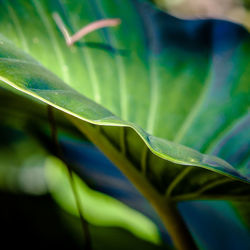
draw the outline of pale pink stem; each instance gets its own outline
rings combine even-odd
[[[54,12],[53,17],[58,27],[61,31],[62,32],[68,46],[70,46],[74,44],[74,43],[78,41],[83,37],[89,33],[98,29],[106,27],[111,27],[119,25],[121,22],[122,21],[118,18],[110,19],[104,19],[93,22],[84,27],[74,34],[75,35],[70,36],[60,16],[56,13],[55,14]]]
[[[121,23],[120,19],[102,19],[104,20],[99,20],[91,23],[84,27],[72,36],[71,37],[71,42],[67,45],[71,45],[82,38],[83,37],[89,33],[98,29],[106,27],[110,27],[119,25]]]
[[[62,33],[66,41],[66,42],[68,46],[71,41],[71,37],[62,20],[58,13],[53,13],[53,15],[52,15],[58,27]]]

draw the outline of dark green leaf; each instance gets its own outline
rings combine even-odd
[[[98,1],[23,1],[1,1],[0,24],[1,32],[20,47],[37,59],[38,63],[23,53],[2,37],[0,51],[0,78],[2,85],[7,84],[66,113],[83,121],[79,126],[90,126],[86,123],[102,125],[101,131],[96,127],[92,127],[96,137],[103,135],[119,151],[135,165],[138,171],[145,171],[146,176],[161,194],[165,193],[177,200],[205,198],[228,198],[247,199],[249,192],[247,164],[247,158],[249,138],[245,134],[249,120],[247,113],[248,105],[249,72],[250,36],[245,30],[231,23],[215,21],[184,21],[173,18],[155,9],[142,1],[112,1],[108,0]],[[56,26],[52,16],[55,11],[61,15],[69,30],[75,31],[94,20],[107,17],[117,17],[122,19],[121,27],[107,29],[94,32],[72,47],[67,47],[62,35]],[[216,31],[224,27],[225,32],[222,36]],[[50,69],[54,74],[43,68],[40,63]],[[202,153],[212,153],[221,157],[212,156]],[[187,31],[189,27],[193,29],[192,34]],[[226,161],[232,162],[233,166]]]

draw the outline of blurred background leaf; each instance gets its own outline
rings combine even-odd
[[[231,21],[239,23],[245,26],[250,31],[250,0],[219,0],[221,1],[213,0],[150,0],[161,8],[174,15],[181,18],[188,18],[192,19],[201,18],[211,18],[222,19]]]

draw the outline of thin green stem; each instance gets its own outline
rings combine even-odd
[[[62,154],[61,151],[59,144],[57,130],[56,124],[53,112],[53,108],[52,106],[48,106],[48,118],[50,126],[51,134],[52,145],[53,144],[55,146],[56,150],[55,154],[57,155],[61,155]]]
[[[149,151],[147,145],[145,145],[142,152],[141,159],[141,166],[142,172],[144,175],[145,177],[147,173],[148,157]]]
[[[92,248],[90,231],[89,230],[88,223],[85,219],[82,214],[82,209],[81,204],[77,190],[77,188],[76,184],[74,180],[74,176],[72,171],[70,167],[66,164],[69,177],[70,184],[75,198],[76,206],[81,222],[84,234],[84,249],[89,250],[93,249]]]
[[[177,175],[169,185],[165,193],[166,198],[167,197],[170,197],[173,191],[177,186],[185,177],[193,168],[193,167],[189,166],[191,167],[186,167],[179,173]]]
[[[219,194],[219,195],[214,194],[208,195],[199,195],[196,193],[189,193],[187,194],[179,195],[172,198],[172,199],[174,202],[178,202],[194,200],[215,200],[240,201],[250,201],[250,199],[249,195],[223,195]]]
[[[227,178],[226,179],[224,178],[222,179],[221,179],[213,181],[210,183],[204,186],[199,190],[197,192],[198,196],[199,195],[207,191],[208,190],[212,189],[216,187],[224,184],[230,182],[234,181],[233,179]]]
[[[61,159],[65,164],[67,168],[70,183],[72,191],[74,195],[77,210],[80,218],[84,236],[84,249],[89,250],[93,249],[92,248],[91,239],[90,231],[89,233],[88,223],[83,216],[81,211],[81,206],[79,198],[75,184],[74,185],[73,173],[71,169],[65,160],[59,143],[57,130],[55,118],[54,119],[53,107],[49,106],[48,107],[48,118],[51,129],[51,138],[52,142],[56,149],[55,153],[57,157]]]
[[[218,179],[211,182],[204,186],[198,190],[194,192],[181,195],[173,196],[172,198],[176,201],[190,200],[199,199],[205,199],[209,197],[211,198],[209,199],[218,199],[218,197],[229,197],[227,196],[216,195],[212,194],[213,195],[207,194],[203,195],[203,193],[218,186],[222,185],[229,182],[233,182],[234,180],[235,179],[224,178],[222,179]],[[232,199],[232,196],[231,197]]]
[[[241,199],[249,199],[249,197],[245,196],[224,195],[208,194],[202,194],[205,192],[226,183],[236,181],[233,179],[226,178],[228,179],[223,178],[223,179],[216,180],[209,183],[195,192],[181,195],[178,195],[172,198],[176,201],[193,200],[197,200],[214,199],[212,200],[222,199],[226,200],[226,199],[230,200]]]
[[[183,220],[176,207],[176,204],[169,199],[165,199],[165,197],[158,192],[146,178],[122,152],[113,145],[105,135],[101,134],[97,134],[95,127],[91,126],[86,122],[81,121],[78,119],[68,115],[67,116],[83,134],[99,148],[130,180],[138,189],[149,201],[155,209],[162,219],[163,222],[172,238],[173,242],[177,249],[184,250],[197,249],[189,231],[188,230]]]
[[[126,131],[124,127],[123,126],[120,130],[120,143],[121,151],[124,155],[125,156],[127,151],[126,140]]]

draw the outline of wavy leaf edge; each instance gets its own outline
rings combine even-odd
[[[110,115],[104,118],[100,119],[92,119],[69,110],[67,107],[63,107],[27,89],[21,87],[7,78],[0,76],[0,81],[12,87],[21,92],[39,100],[65,113],[81,120],[89,123],[94,125],[105,126],[127,127],[128,128],[133,129],[142,140],[151,152],[161,158],[168,161],[186,166],[192,166],[204,168],[208,170],[213,171],[232,178],[248,183],[250,183],[249,179],[238,172],[234,167],[224,160],[218,157],[211,155],[204,154],[194,149],[149,134],[145,131],[139,126],[134,123],[122,120],[122,119],[114,115],[104,107],[91,100],[87,98],[83,95],[79,93],[67,85],[60,79],[43,66],[29,55],[23,52],[19,52],[27,59],[28,58],[31,63],[37,62],[36,65],[50,74],[65,87],[70,90],[79,97],[83,97],[87,99],[93,106],[97,106],[102,109]],[[189,155],[188,159],[183,160],[176,157],[168,151],[164,150],[164,148],[174,147],[177,145],[184,151],[189,151]],[[5,38],[1,35],[0,40],[1,44],[8,43],[8,45],[15,46],[15,45],[9,42],[9,40]]]

